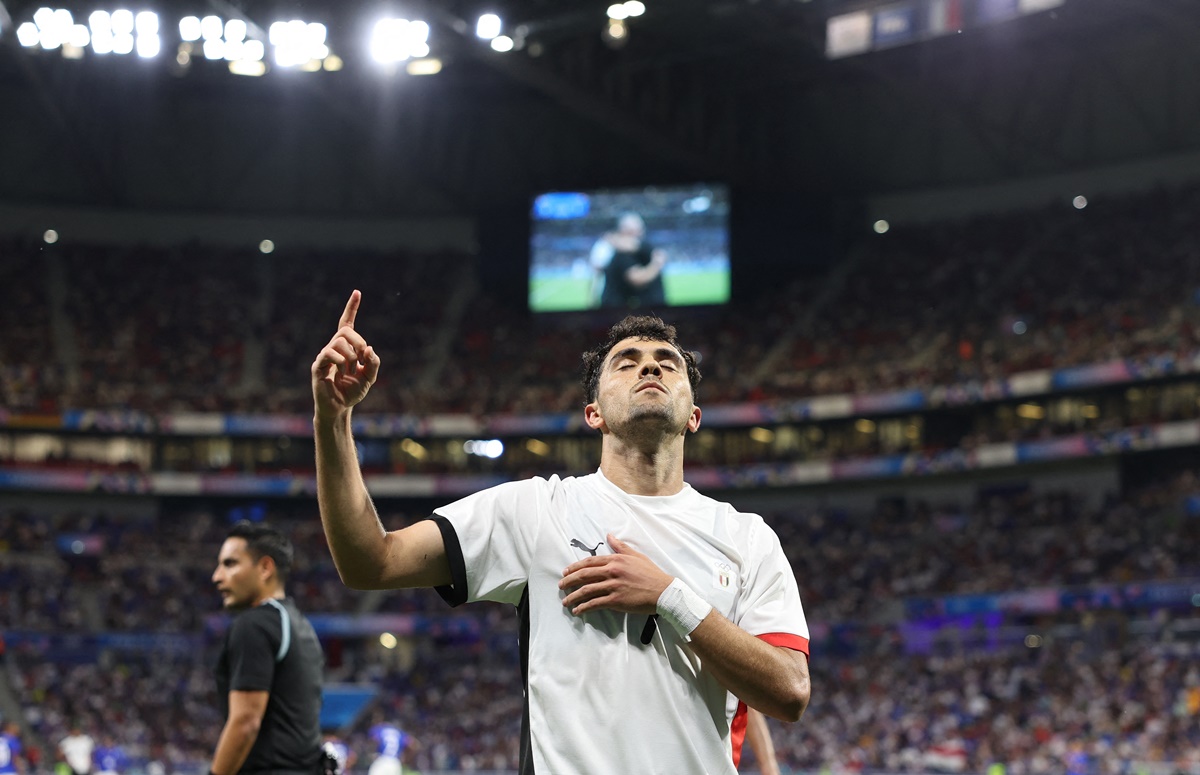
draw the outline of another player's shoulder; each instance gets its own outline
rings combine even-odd
[[[276,601],[269,601],[260,605],[249,608],[235,616],[230,625],[230,634],[233,639],[252,636],[262,633],[275,637],[280,635],[284,611],[280,610],[284,605]]]

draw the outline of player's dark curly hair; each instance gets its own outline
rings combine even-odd
[[[271,557],[275,563],[277,575],[281,583],[287,580],[293,566],[294,552],[291,542],[278,529],[262,524],[253,523],[247,520],[242,520],[233,525],[227,533],[227,538],[242,538],[246,540],[248,551],[256,561],[265,556]]]
[[[633,338],[646,341],[665,341],[679,351],[684,360],[694,402],[698,400],[697,395],[698,385],[702,378],[698,368],[696,354],[679,346],[675,327],[654,316],[631,316],[626,317],[611,328],[605,340],[582,354],[583,367],[582,384],[587,403],[593,403],[597,398],[600,376],[606,357],[615,345],[624,339]]]

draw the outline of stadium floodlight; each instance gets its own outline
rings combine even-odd
[[[318,23],[307,23],[302,20],[293,20],[286,22],[275,22],[269,28],[269,41],[275,48],[275,63],[282,67],[298,67],[303,68],[313,61],[317,61],[317,69],[320,69],[320,61],[329,55],[329,50],[325,43],[327,32],[325,25]]]
[[[623,4],[628,17],[637,17],[643,15],[646,9],[644,4],[639,0],[628,0]]]
[[[378,20],[373,28],[369,48],[372,58],[383,64],[395,63],[415,57],[423,57],[428,55],[429,49],[427,42],[430,30],[427,23],[417,20],[412,21],[400,18],[387,18]]]
[[[238,75],[257,77],[264,75],[266,71],[266,67],[265,62],[243,59],[229,62],[228,66],[231,73]]]
[[[197,16],[187,16],[180,20],[179,27],[181,40],[185,42],[196,42],[202,37],[201,21]]]
[[[625,20],[629,15],[624,3],[610,5],[607,10],[607,15],[609,19],[616,20]]]
[[[135,17],[131,11],[122,9],[115,11],[111,14],[111,29],[114,36],[132,35],[135,29]]]
[[[69,11],[62,9],[53,9],[42,7],[37,10],[34,15],[34,21],[38,34],[38,43],[44,50],[51,50],[69,42],[72,32],[74,21]]]
[[[135,30],[139,36],[148,36],[152,35],[157,36],[159,29],[159,18],[157,13],[150,11],[142,11],[137,14],[135,18]]]
[[[158,35],[139,35],[136,40],[136,45],[137,55],[141,58],[149,59],[155,57],[160,53],[161,47],[161,41]]]
[[[242,59],[244,55],[244,45],[243,41],[226,40],[224,46],[224,59],[228,61],[234,61]]]
[[[124,55],[130,54],[134,50],[135,40],[131,34],[118,34],[113,36],[113,53]]]
[[[67,42],[72,46],[81,49],[87,47],[91,41],[91,37],[87,26],[80,24],[76,24],[72,26]]]
[[[244,42],[242,56],[243,61],[256,62],[262,62],[265,58],[265,47],[262,41],[253,39]]]
[[[476,30],[477,37],[486,40],[491,40],[497,37],[500,33],[502,29],[502,21],[498,15],[491,13],[487,13],[480,16],[477,21]]]
[[[248,26],[244,20],[235,18],[227,21],[224,26],[224,37],[227,42],[240,42],[245,40],[248,30]]]
[[[28,48],[37,46],[40,40],[40,36],[36,24],[32,22],[25,22],[17,27],[17,37],[20,45]]]
[[[200,21],[201,35],[205,41],[214,40],[221,40],[224,29],[224,25],[222,19],[217,16],[206,16]]]
[[[442,68],[442,63],[440,59],[434,58],[419,58],[409,62],[405,69],[409,75],[433,75],[439,73]]]
[[[514,42],[510,37],[503,35],[499,35],[491,40],[491,48],[496,51],[502,53],[511,51],[514,47]]]
[[[101,34],[93,33],[91,43],[93,53],[101,55],[106,55],[114,52],[115,38],[109,33]]]
[[[205,40],[202,47],[205,58],[209,60],[218,60],[224,58],[225,42],[221,39],[209,39]]]
[[[368,48],[371,57],[377,62],[385,64],[397,62],[408,58],[408,53],[403,45],[404,33],[409,20],[396,18],[384,18],[376,21],[373,26]]]

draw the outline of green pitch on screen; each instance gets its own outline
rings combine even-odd
[[[664,281],[667,304],[673,306],[721,304],[728,302],[730,294],[729,272],[706,272],[664,275]],[[537,312],[564,311],[587,309],[590,305],[591,280],[575,278],[531,278],[529,297],[530,310]]]

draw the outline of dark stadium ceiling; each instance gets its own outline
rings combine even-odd
[[[646,13],[628,23],[628,36],[618,49],[602,38],[608,3],[588,0],[510,0],[503,2],[302,3],[146,0],[168,27],[185,14],[240,13],[257,25],[297,17],[324,22],[346,69],[335,73],[268,72],[263,78],[242,78],[202,60],[183,68],[172,65],[173,47],[160,62],[72,60],[16,45],[10,30],[0,40],[0,144],[15,151],[0,157],[0,201],[84,204],[152,209],[367,214],[471,213],[521,203],[538,190],[705,179],[724,179],[743,189],[850,197],[887,190],[973,183],[1054,172],[1200,148],[1200,0],[1069,0],[1057,11],[940,39],[830,62],[824,55],[825,22],[830,16],[872,4],[824,0],[645,0]],[[432,54],[445,63],[436,76],[382,76],[363,59],[368,24],[385,12],[428,21]],[[523,32],[523,49],[499,55],[473,36],[474,20],[485,10],[499,14],[507,30]],[[5,2],[14,22],[29,18],[41,2]],[[83,16],[101,4],[57,3]]]

